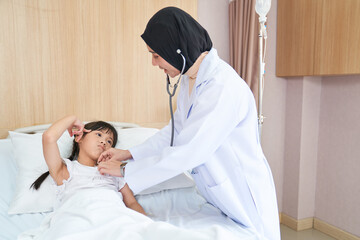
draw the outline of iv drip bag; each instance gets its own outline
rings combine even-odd
[[[259,16],[259,22],[266,22],[266,16],[270,9],[271,5],[271,0],[256,0],[255,10]]]

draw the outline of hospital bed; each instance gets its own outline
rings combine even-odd
[[[42,158],[41,141],[42,132],[51,125],[41,125],[18,129],[10,133],[7,139],[0,139],[0,236],[1,240],[16,239],[19,234],[30,229],[37,228],[45,217],[52,212],[53,208],[52,204],[53,200],[49,192],[53,191],[45,181],[41,191],[36,192],[29,190],[29,186],[39,175],[47,170],[45,163]],[[165,222],[183,229],[192,230],[213,231],[211,237],[204,235],[206,239],[257,239],[256,234],[234,222],[223,214],[218,209],[206,202],[204,198],[199,194],[189,173],[184,173],[169,180],[147,189],[135,196],[150,218],[156,222]],[[135,124],[112,122],[119,134],[119,141],[115,147],[125,149],[141,143],[158,131],[158,129],[141,127]],[[68,155],[71,150],[72,138],[65,132],[58,142],[61,155]],[[157,239],[162,239],[160,231]],[[139,239],[149,239],[145,237]]]

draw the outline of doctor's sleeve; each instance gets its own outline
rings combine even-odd
[[[164,181],[181,173],[205,163],[232,132],[241,121],[246,118],[249,107],[253,102],[249,101],[249,97],[253,97],[251,91],[240,85],[235,85],[242,87],[225,86],[225,83],[220,81],[212,81],[206,85],[197,98],[196,102],[193,106],[192,111],[183,128],[176,138],[176,146],[164,148],[159,155],[144,159],[138,162],[132,162],[138,166],[128,164],[127,170],[129,174],[126,180],[134,192],[137,193],[147,188]],[[132,169],[138,169],[133,171]]]

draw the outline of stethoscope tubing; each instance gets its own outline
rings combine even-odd
[[[170,79],[168,74],[166,74],[167,76],[166,80],[167,84],[167,89],[166,87],[169,97],[169,102],[171,118],[171,122],[172,128],[170,145],[171,147],[173,146],[174,136],[174,120],[172,102],[172,98],[175,94],[179,83],[183,75],[185,69],[186,61],[185,57],[182,55],[180,50],[178,48],[177,53],[180,54],[183,59],[183,66],[177,81],[174,85],[172,91],[170,91],[170,85],[171,87]]]

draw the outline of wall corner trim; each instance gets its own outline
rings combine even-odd
[[[301,219],[296,219],[289,216],[283,213],[281,213],[281,223],[296,231],[300,231],[313,228],[314,217],[313,219],[313,217]]]
[[[360,237],[358,237],[354,235],[336,227],[325,222],[319,219],[315,218],[314,219],[314,229],[315,229],[333,237],[336,239],[343,240],[360,240]]]
[[[300,231],[313,228],[336,239],[341,240],[360,240],[360,237],[354,235],[341,229],[327,223],[321,220],[314,217],[307,218],[301,219],[296,219],[289,216],[283,213],[280,213],[280,223],[285,225],[290,228],[296,231]]]

